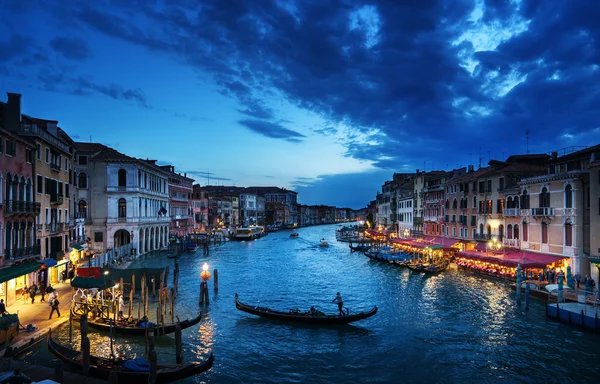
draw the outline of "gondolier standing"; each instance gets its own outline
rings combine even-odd
[[[343,310],[343,299],[340,293],[341,292],[337,292],[336,296],[332,302],[337,302],[338,307],[340,316],[345,316],[345,314]]]

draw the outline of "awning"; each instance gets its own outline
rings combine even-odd
[[[0,269],[0,283],[2,283],[10,280],[36,271],[40,269],[40,264],[36,262],[31,262],[27,263],[14,266],[7,268]]]
[[[52,258],[48,258],[46,259],[37,261],[41,264],[44,264],[49,267],[52,267],[56,265],[57,263],[58,262],[54,259]]]
[[[77,251],[83,251],[84,249],[84,247],[80,245],[73,245],[72,248]]]
[[[68,259],[64,259],[60,261],[54,266],[60,266],[66,264],[70,263],[69,262],[69,260]]]
[[[71,286],[75,288],[90,289],[96,289],[103,290],[112,287],[116,285],[116,281],[100,278],[96,278],[92,277],[88,278],[86,277],[76,276],[71,282]]]

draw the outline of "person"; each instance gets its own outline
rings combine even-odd
[[[34,282],[30,287],[29,290],[29,294],[31,299],[31,303],[33,304],[35,300],[35,298],[37,291],[37,287]]]
[[[314,306],[311,306],[310,311],[309,309],[309,313],[310,315],[314,315],[316,312],[316,310]]]
[[[340,293],[341,292],[337,292],[335,297],[332,302],[337,302],[338,307],[340,316],[344,316],[345,314],[343,310],[343,299]]]
[[[46,293],[51,294],[54,290],[54,289],[49,283],[48,285],[45,289]]]
[[[15,369],[12,376],[8,377],[5,381],[2,381],[9,384],[19,384],[26,383],[24,384],[32,383],[32,380],[27,376],[21,373],[20,369]]]
[[[40,292],[41,298],[40,302],[45,302],[45,298],[46,290],[45,285],[42,283],[40,286]]]
[[[53,298],[51,302],[50,303],[52,309],[51,310],[49,318],[50,320],[55,310],[57,313],[58,317],[60,317],[59,305],[60,303],[58,299],[59,298]]]
[[[3,316],[8,313],[6,309],[6,306],[3,299],[0,299],[0,315]]]
[[[574,276],[574,277],[576,284],[577,289],[580,289],[581,276],[579,272],[576,272]]]
[[[122,295],[119,295],[118,301],[119,309],[118,314],[119,318],[121,318],[123,317],[123,313],[125,308],[124,300]]]

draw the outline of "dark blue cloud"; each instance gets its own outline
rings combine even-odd
[[[254,132],[270,138],[281,139],[294,143],[300,142],[305,136],[295,131],[285,128],[279,124],[273,123],[267,121],[259,120],[246,119],[238,121],[238,123],[243,126]]]
[[[87,59],[92,56],[86,43],[83,39],[75,37],[57,37],[50,41],[49,45],[58,53],[62,54],[65,58],[78,61]]]

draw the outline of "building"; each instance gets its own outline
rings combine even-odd
[[[286,188],[270,187],[248,187],[244,189],[244,193],[253,194],[260,197],[264,197],[266,206],[270,203],[281,203],[287,206],[286,215],[283,219],[282,225],[289,227],[293,227],[296,226],[299,220],[297,196],[297,192],[285,189]]]
[[[406,238],[409,237],[413,230],[414,205],[415,199],[413,188],[413,182],[408,183],[409,188],[400,189],[396,193],[398,224],[397,233],[398,237]]]
[[[247,193],[241,193],[239,196],[240,202],[239,209],[240,225],[244,227],[253,225],[257,225],[257,197],[255,194]]]
[[[185,236],[193,232],[194,228],[192,212],[192,205],[191,201],[193,193],[193,179],[187,177],[186,173],[182,174],[176,173],[174,167],[170,165],[161,166],[159,167],[168,173],[168,186],[170,214],[171,219],[170,230],[171,234],[178,237]],[[151,160],[150,163],[154,165],[156,161]]]
[[[172,219],[168,216],[169,208],[168,173],[152,162],[131,157],[98,143],[75,143],[81,154],[78,158],[78,171],[77,178],[79,187],[77,204],[78,216],[86,218],[86,232],[90,238],[94,251],[101,252],[128,244],[133,244],[133,253],[143,254],[165,247],[168,243],[169,225]]]
[[[430,171],[425,178],[425,183],[422,191],[423,195],[423,224],[424,234],[428,235],[441,236],[445,234],[445,193],[446,181],[453,177],[454,172],[436,171]]]

